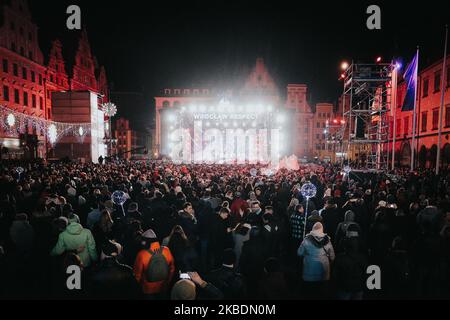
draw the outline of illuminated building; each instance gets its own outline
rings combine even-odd
[[[433,168],[436,162],[438,143],[439,116],[441,101],[441,83],[443,75],[442,68],[442,59],[419,71],[417,101],[417,120],[416,143],[414,148],[416,153],[416,166],[421,167]],[[396,149],[396,166],[400,165],[409,166],[411,158],[411,149],[413,126],[413,111],[402,112],[401,108],[405,94],[405,83],[400,83],[398,89],[398,103],[396,115],[397,123],[395,151]],[[450,94],[448,89],[450,86],[450,56],[447,57],[446,77],[442,126],[441,163],[444,167],[450,165]],[[390,143],[392,150],[392,137],[394,117],[392,117],[390,123],[391,132]]]
[[[0,105],[7,107],[28,115],[49,119],[53,119],[52,108],[52,93],[72,90],[77,91],[89,91],[95,93],[98,97],[98,104],[108,101],[109,97],[105,68],[97,66],[95,59],[92,55],[85,29],[80,33],[79,44],[71,74],[67,73],[69,67],[65,63],[62,52],[63,48],[62,43],[58,40],[53,41],[47,63],[39,46],[38,37],[38,26],[32,22],[31,14],[26,0],[0,0]],[[20,154],[20,145],[19,136],[6,133],[0,126],[0,143],[2,147],[7,147],[13,154]],[[47,150],[46,142],[42,132],[38,135],[35,129],[26,125],[28,135],[37,135],[37,157],[45,157]]]
[[[325,160],[331,160],[332,150],[326,144],[323,134],[326,120],[334,117],[334,107],[330,104],[318,104],[313,110],[308,101],[307,86],[302,84],[288,84],[287,89],[287,97],[284,99],[261,58],[257,58],[255,66],[240,90],[217,91],[205,88],[199,89],[164,89],[161,96],[155,97],[156,120],[155,147],[154,154],[170,156],[170,150],[174,145],[173,140],[179,139],[178,143],[182,143],[184,131],[180,128],[189,128],[189,135],[184,136],[194,140],[194,145],[185,150],[195,153],[195,146],[200,142],[204,145],[209,143],[194,132],[194,123],[192,118],[183,115],[194,113],[194,119],[201,120],[202,136],[205,130],[209,130],[207,140],[213,136],[223,144],[224,154],[228,150],[227,143],[227,138],[235,130],[242,130],[240,134],[248,140],[250,145],[255,141],[257,146],[264,145],[265,141],[260,134],[267,135],[268,150],[263,152],[254,150],[255,154],[252,158],[263,161],[261,155],[269,153],[275,156],[289,156],[293,154],[302,159],[312,160],[316,157]],[[279,130],[279,138],[272,135],[279,143],[273,144],[271,138],[271,130]],[[251,152],[247,145],[246,156],[246,161]],[[219,146],[217,150],[208,150],[208,152],[221,153]],[[185,158],[195,162],[195,157]],[[172,133],[178,128],[180,132]],[[213,130],[220,129],[220,133]],[[222,153],[223,159],[227,158]]]

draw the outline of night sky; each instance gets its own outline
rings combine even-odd
[[[380,54],[386,61],[398,56],[408,61],[413,56],[417,45],[421,48],[421,68],[443,55],[444,25],[450,21],[450,13],[442,2],[434,1],[423,2],[420,6],[412,1],[367,2],[359,1],[352,4],[342,1],[281,1],[267,2],[245,1],[185,1],[181,2],[165,1],[157,5],[152,1],[128,1],[30,0],[33,19],[40,28],[40,43],[46,57],[53,39],[58,38],[62,41],[65,56],[74,56],[76,33],[66,29],[66,7],[71,4],[79,4],[82,10],[83,22],[87,27],[92,49],[100,64],[105,65],[113,96],[121,115],[130,119],[135,127],[142,128],[151,124],[153,99],[164,88],[203,87],[216,88],[239,87],[258,57],[263,57],[282,94],[285,94],[286,83],[304,83],[309,86],[311,102],[336,102],[342,90],[342,84],[337,80],[340,74],[339,65],[343,59],[372,62]],[[366,28],[366,8],[371,4],[378,4],[382,10],[382,31],[371,31]]]

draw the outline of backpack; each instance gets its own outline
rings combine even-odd
[[[169,265],[165,257],[162,252],[164,247],[161,247],[155,251],[147,250],[151,255],[148,266],[146,272],[146,278],[147,282],[158,282],[167,280],[169,276]]]

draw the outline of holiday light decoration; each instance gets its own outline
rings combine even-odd
[[[48,135],[49,141],[52,145],[53,144],[57,141],[58,132],[55,124],[51,124],[48,128]]]
[[[10,113],[9,115],[8,113],[7,120],[6,118],[7,124],[11,127],[13,127],[14,126],[16,122],[16,118],[15,118],[14,114]]]
[[[114,103],[108,102],[103,104],[102,105],[102,110],[106,116],[110,118],[115,116],[117,113],[117,107]]]
[[[72,136],[77,137],[80,143],[82,143],[85,136],[91,132],[91,123],[66,123],[51,121],[44,118],[33,115],[28,115],[8,108],[0,105],[0,122],[6,132],[12,135],[25,134],[29,128],[34,129],[37,135],[45,135],[51,144],[55,144],[58,140],[64,136]]]

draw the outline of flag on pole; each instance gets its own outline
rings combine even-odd
[[[403,77],[405,81],[406,85],[406,92],[402,107],[402,111],[411,111],[415,109],[416,102],[416,98],[418,70],[418,52],[414,57],[412,61],[409,65]]]

